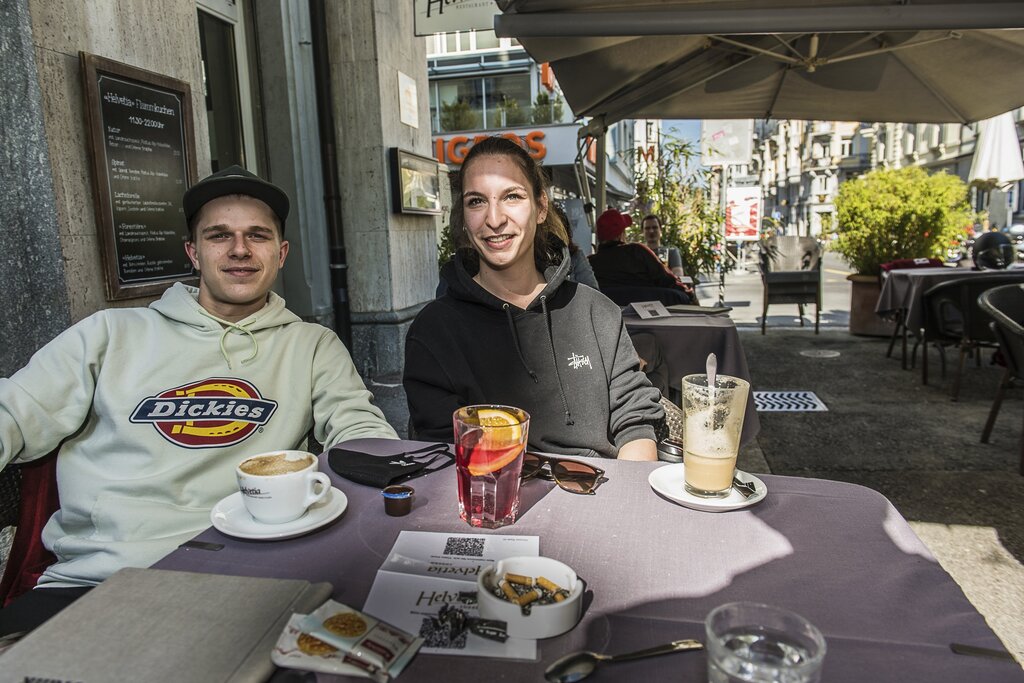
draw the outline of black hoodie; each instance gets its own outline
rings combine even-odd
[[[502,404],[520,407],[530,413],[529,447],[542,451],[583,456],[616,457],[619,447],[638,438],[655,439],[654,425],[663,418],[658,392],[639,369],[639,360],[624,327],[619,307],[598,291],[566,280],[571,260],[564,249],[561,262],[545,270],[546,286],[525,311],[492,295],[474,281],[475,267],[459,254],[441,270],[449,288],[444,296],[427,305],[414,320],[406,339],[404,383],[415,438],[450,442],[453,438],[452,413],[461,406],[476,404]]]

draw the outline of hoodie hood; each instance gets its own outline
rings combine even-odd
[[[284,299],[273,292],[269,292],[267,304],[262,308],[244,319],[234,323],[218,318],[201,306],[198,301],[199,289],[180,283],[175,283],[158,300],[151,303],[149,307],[172,321],[187,325],[199,331],[214,333],[219,335],[221,352],[230,369],[239,362],[245,364],[255,359],[259,352],[259,346],[254,333],[301,321],[297,316],[286,308]],[[250,355],[242,359],[233,358],[227,351],[226,338],[231,334],[246,335],[251,343],[252,350]]]
[[[472,251],[463,249],[457,251],[451,260],[442,267],[441,275],[448,287],[448,294],[460,300],[478,303],[499,311],[504,310],[507,303],[495,296],[479,285],[473,278],[479,270],[478,262],[471,257]],[[571,269],[571,259],[568,248],[563,246],[561,250],[561,262],[548,266],[543,273],[546,284],[544,288],[525,310],[530,310],[540,306],[542,300],[550,301],[556,291],[567,278]]]

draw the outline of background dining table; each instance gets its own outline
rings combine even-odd
[[[993,274],[999,271],[952,267],[934,267],[932,268],[902,269],[892,270],[883,281],[875,312],[880,315],[902,312],[903,321],[907,329],[915,334],[923,325],[923,294],[934,285],[959,278]]]
[[[709,353],[716,353],[718,373],[751,381],[747,360],[734,322],[726,314],[677,313],[669,317],[643,319],[627,313],[622,317],[629,333],[645,332],[654,335],[661,348],[668,365],[670,387],[677,391],[681,390],[682,376],[705,372],[705,363]],[[759,432],[760,426],[751,389],[746,408],[740,443],[746,444],[753,440]]]
[[[764,501],[746,509],[714,514],[685,508],[657,494],[647,482],[651,472],[664,464],[602,460],[607,479],[593,496],[573,495],[539,479],[523,486],[523,508],[516,524],[494,531],[471,528],[458,518],[454,466],[408,482],[416,489],[412,512],[404,517],[385,516],[379,489],[350,482],[329,471],[325,455],[321,466],[348,498],[347,511],[332,524],[301,537],[273,542],[234,539],[210,527],[196,539],[223,545],[218,551],[183,546],[154,565],[158,569],[331,582],[336,601],[362,608],[379,568],[401,530],[539,536],[541,553],[570,565],[587,583],[583,618],[571,632],[539,642],[537,662],[419,654],[400,677],[404,681],[542,680],[543,669],[560,656],[581,649],[618,654],[684,638],[704,639],[703,620],[713,606],[739,600],[769,603],[798,612],[820,628],[828,644],[822,679],[830,683],[927,681],[937,683],[1024,681],[1024,672],[1016,662],[952,653],[951,642],[1002,650],[1001,642],[891,504],[877,492],[853,484],[760,474],[769,491]],[[591,680],[705,680],[706,655],[699,652],[676,654],[599,668]],[[346,447],[388,457],[419,446],[417,442],[367,440],[347,442]],[[320,674],[320,681],[348,680]]]

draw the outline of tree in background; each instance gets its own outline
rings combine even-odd
[[[563,104],[561,99],[557,94],[553,101],[549,94],[543,90],[537,94],[532,111],[532,124],[545,124],[558,122],[562,122],[563,112]]]
[[[473,109],[469,102],[461,97],[452,102],[441,102],[440,126],[443,131],[473,130],[480,127],[482,121],[480,112]]]
[[[897,259],[927,257],[944,258],[947,249],[962,238],[973,217],[968,201],[968,187],[959,177],[942,172],[930,175],[918,166],[895,169],[880,169],[843,183],[835,200],[838,236],[830,246],[845,258],[857,274],[876,275],[880,272],[880,265]]]
[[[636,208],[632,216],[634,223],[629,230],[630,239],[643,242],[641,222],[645,215],[652,214],[659,216],[662,228],[662,245],[678,247],[684,272],[691,277],[700,274],[708,275],[732,269],[733,261],[724,256],[724,214],[719,206],[711,203],[709,194],[711,171],[699,165],[699,153],[690,142],[663,132],[657,164],[638,165],[639,170],[636,177]]]
[[[527,112],[520,108],[518,100],[504,95],[498,108],[504,113],[504,119],[503,126],[515,126],[527,123],[529,118]]]

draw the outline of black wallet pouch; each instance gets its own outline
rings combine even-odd
[[[328,453],[328,463],[331,469],[340,476],[360,484],[381,488],[406,481],[425,474],[439,470],[453,463],[455,459],[448,444],[436,443],[419,449],[388,455],[377,455],[353,450],[340,446],[332,447]]]

